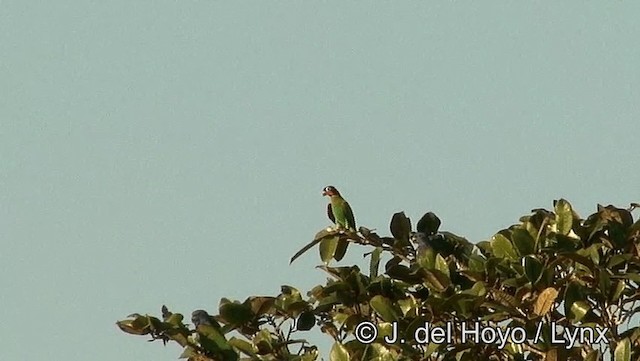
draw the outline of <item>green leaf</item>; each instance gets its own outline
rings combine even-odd
[[[481,256],[477,255],[472,255],[469,259],[469,266],[468,264],[469,270],[470,270],[474,272],[485,272],[486,268],[486,262],[487,260]]]
[[[634,273],[628,273],[623,275],[624,278],[628,279],[637,283],[640,283],[640,274]]]
[[[196,330],[199,337],[198,338],[200,345],[208,351],[216,353],[220,353],[231,356],[231,355],[235,354],[235,358],[228,358],[231,360],[237,360],[238,356],[235,352],[233,352],[232,348],[222,334],[221,331],[214,327],[209,325],[199,325]]]
[[[437,254],[435,258],[435,269],[441,272],[448,278],[450,278],[450,272],[449,267],[445,259],[439,254]]]
[[[394,238],[400,241],[404,244],[409,244],[409,236],[411,232],[411,224],[410,219],[406,216],[404,212],[398,212],[393,215],[390,225],[390,230]]]
[[[142,335],[149,334],[152,330],[156,328],[153,324],[160,325],[161,323],[157,318],[148,316],[144,316],[137,314],[131,315],[128,317],[135,316],[135,318],[121,321],[119,321],[115,324],[124,332],[131,334],[138,335]]]
[[[245,340],[240,339],[232,336],[228,342],[230,345],[234,347],[241,352],[247,355],[252,357],[257,358],[253,344]]]
[[[316,321],[316,319],[314,313],[310,311],[306,311],[301,313],[296,322],[296,329],[298,330],[305,331],[309,330],[315,325]]]
[[[521,256],[525,256],[534,253],[535,249],[535,241],[527,230],[520,228],[515,228],[512,233],[512,240],[518,251]]]
[[[173,313],[166,318],[165,322],[175,327],[185,326],[182,322],[184,318],[183,314],[177,313]]]
[[[388,322],[392,322],[396,321],[398,317],[396,312],[390,300],[385,297],[380,295],[376,295],[370,300],[370,304],[372,308],[376,311],[384,321]]]
[[[624,340],[619,341],[615,349],[614,356],[614,361],[631,361],[631,344],[629,338],[622,339]]]
[[[377,325],[378,334],[377,338],[380,339],[384,338],[384,337],[392,335],[393,329],[392,323],[388,322],[379,322]]]
[[[281,288],[281,294],[284,295],[290,296],[297,301],[302,299],[301,296],[300,292],[297,288],[287,285],[282,285]]]
[[[404,265],[400,264],[389,266],[386,270],[387,275],[392,278],[405,281],[409,281],[417,277],[413,274],[410,268]]]
[[[556,222],[558,233],[563,235],[567,235],[571,232],[573,220],[573,213],[570,203],[563,199],[561,199],[555,203]]]
[[[341,237],[338,242],[334,256],[335,261],[341,261],[344,257],[346,253],[349,243],[347,239]]]
[[[281,310],[285,312],[289,312],[291,306],[302,301],[302,298],[299,291],[295,288],[284,284],[281,288],[281,293],[275,300],[273,304]]]
[[[536,256],[529,255],[531,256],[526,256],[522,259],[524,271],[525,271],[525,275],[530,282],[534,284],[539,280],[542,275],[544,270],[544,266],[541,261],[538,260]]]
[[[315,267],[323,270],[329,274],[337,279],[346,280],[351,274],[360,272],[359,266],[352,266],[334,267],[330,267],[322,265]]]
[[[378,273],[380,260],[382,252],[382,248],[380,247],[376,247],[376,249],[371,253],[370,268],[370,278],[372,279],[376,277],[377,277]]]
[[[428,212],[419,220],[416,226],[416,231],[424,233],[428,235],[435,234],[438,230],[441,224],[440,220],[433,212]]]
[[[432,247],[426,246],[418,247],[417,254],[417,260],[419,265],[424,268],[429,269],[433,269],[435,266],[435,262],[436,254]]]
[[[338,342],[335,342],[332,347],[329,356],[329,360],[332,361],[348,361],[350,360],[348,351],[347,350],[344,345]]]
[[[273,344],[274,340],[272,338],[270,333],[268,329],[263,329],[257,333],[253,338],[253,343],[257,348],[259,354],[264,354],[271,353],[274,347]]]
[[[594,350],[590,352],[589,352],[585,358],[584,361],[596,361],[600,360],[600,354],[598,350]]]
[[[487,293],[487,289],[484,282],[480,281],[479,281],[475,283],[474,284],[471,288],[466,290],[461,293],[463,294],[467,294],[480,297],[484,297]]]
[[[246,304],[250,305],[252,312],[257,315],[271,314],[272,315],[276,313],[275,307],[274,306],[276,299],[275,297],[256,296],[248,297],[245,301]]]
[[[598,276],[599,280],[598,284],[601,292],[604,295],[609,295],[610,290],[611,286],[611,278],[609,274],[606,270],[602,269],[599,269]]]
[[[182,353],[178,358],[181,359],[188,359],[197,355],[197,351],[192,347],[190,346],[186,346]]]
[[[612,303],[616,303],[621,296],[626,287],[625,281],[619,280],[615,282],[613,287],[612,287],[610,295],[609,300]]]
[[[492,237],[491,241],[491,245],[495,256],[500,258],[515,259],[517,258],[517,255],[510,240],[503,235],[499,233]]]
[[[575,282],[570,282],[566,288],[564,297],[564,301],[565,313],[569,318],[574,320],[578,319],[578,315],[573,313],[573,305],[578,302],[584,301],[583,294],[583,289],[581,285]],[[580,311],[580,309],[577,310]]]
[[[412,318],[417,316],[418,312],[417,311],[418,305],[414,297],[408,297],[408,298],[397,300],[397,304],[401,311],[403,316],[407,317],[408,313]]]
[[[593,261],[589,258],[580,255],[576,253],[563,253],[559,255],[562,258],[567,258],[572,260],[586,267],[593,273],[595,270],[595,265]]]
[[[231,302],[228,300],[223,298],[220,303],[219,309],[219,313],[223,321],[227,323],[235,326],[242,325],[252,320],[254,316],[250,306],[246,304],[242,304],[237,302]]]
[[[608,268],[612,268],[622,263],[629,261],[633,256],[632,254],[618,254],[611,257],[611,258],[608,263]]]
[[[339,240],[339,236],[334,236],[332,237],[328,237],[321,240],[319,248],[321,259],[327,265],[334,256],[336,252]]]
[[[315,235],[314,240],[309,243],[297,252],[290,260],[290,264],[299,257],[314,246],[319,243],[325,238],[332,236],[336,234],[336,231],[330,231],[326,229],[323,229]]]
[[[581,321],[590,309],[590,307],[588,303],[584,301],[576,301],[578,302],[574,302],[571,306],[571,311],[574,316],[574,320],[577,321]]]
[[[452,281],[443,273],[437,270],[433,269],[434,270],[425,270],[425,281],[430,288],[438,292],[441,292],[448,288]]]

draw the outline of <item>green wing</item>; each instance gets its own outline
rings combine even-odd
[[[336,222],[336,220],[333,212],[332,205],[331,203],[328,203],[327,208],[327,214],[329,219],[335,224]]]
[[[352,210],[348,202],[344,201],[344,211],[346,220],[348,224],[347,223],[347,228],[351,228],[355,230],[356,229],[355,218]]]

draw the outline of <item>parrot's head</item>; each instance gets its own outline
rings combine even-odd
[[[330,197],[336,195],[340,195],[340,194],[336,188],[332,186],[326,186],[323,190],[322,195],[324,196],[328,196]]]
[[[192,313],[192,321],[195,327],[197,327],[200,325],[211,325],[210,317],[211,317],[206,311],[202,310],[197,310]]]

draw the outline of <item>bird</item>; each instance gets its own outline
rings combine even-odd
[[[341,195],[337,189],[333,186],[327,186],[323,189],[322,196],[330,196],[330,202],[327,207],[327,214],[330,220],[339,228],[355,230],[356,228],[355,220],[352,209],[349,204]]]
[[[192,312],[192,319],[191,317],[192,322],[196,328],[199,326],[203,325],[208,326],[213,326],[217,328],[221,328],[217,321],[204,310],[197,310]]]

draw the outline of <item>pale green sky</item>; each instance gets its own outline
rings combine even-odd
[[[639,199],[638,138],[640,131],[640,2],[409,2],[395,3],[293,2],[0,0],[0,311],[0,360],[176,360],[181,350],[120,333],[113,323],[133,312],[158,314],[161,304],[186,313],[201,307],[215,312],[220,297],[243,298],[255,294],[277,295],[281,283],[304,289],[324,281],[316,251],[311,251],[290,267],[287,259],[328,223],[321,191],[326,184],[337,185],[355,210],[358,223],[387,233],[391,214],[402,209],[415,220],[430,209],[444,219],[442,228],[480,242],[535,207],[552,208],[552,199],[567,197],[583,217],[594,210],[597,202],[622,206]],[[362,249],[351,248],[348,260],[361,260]]]

